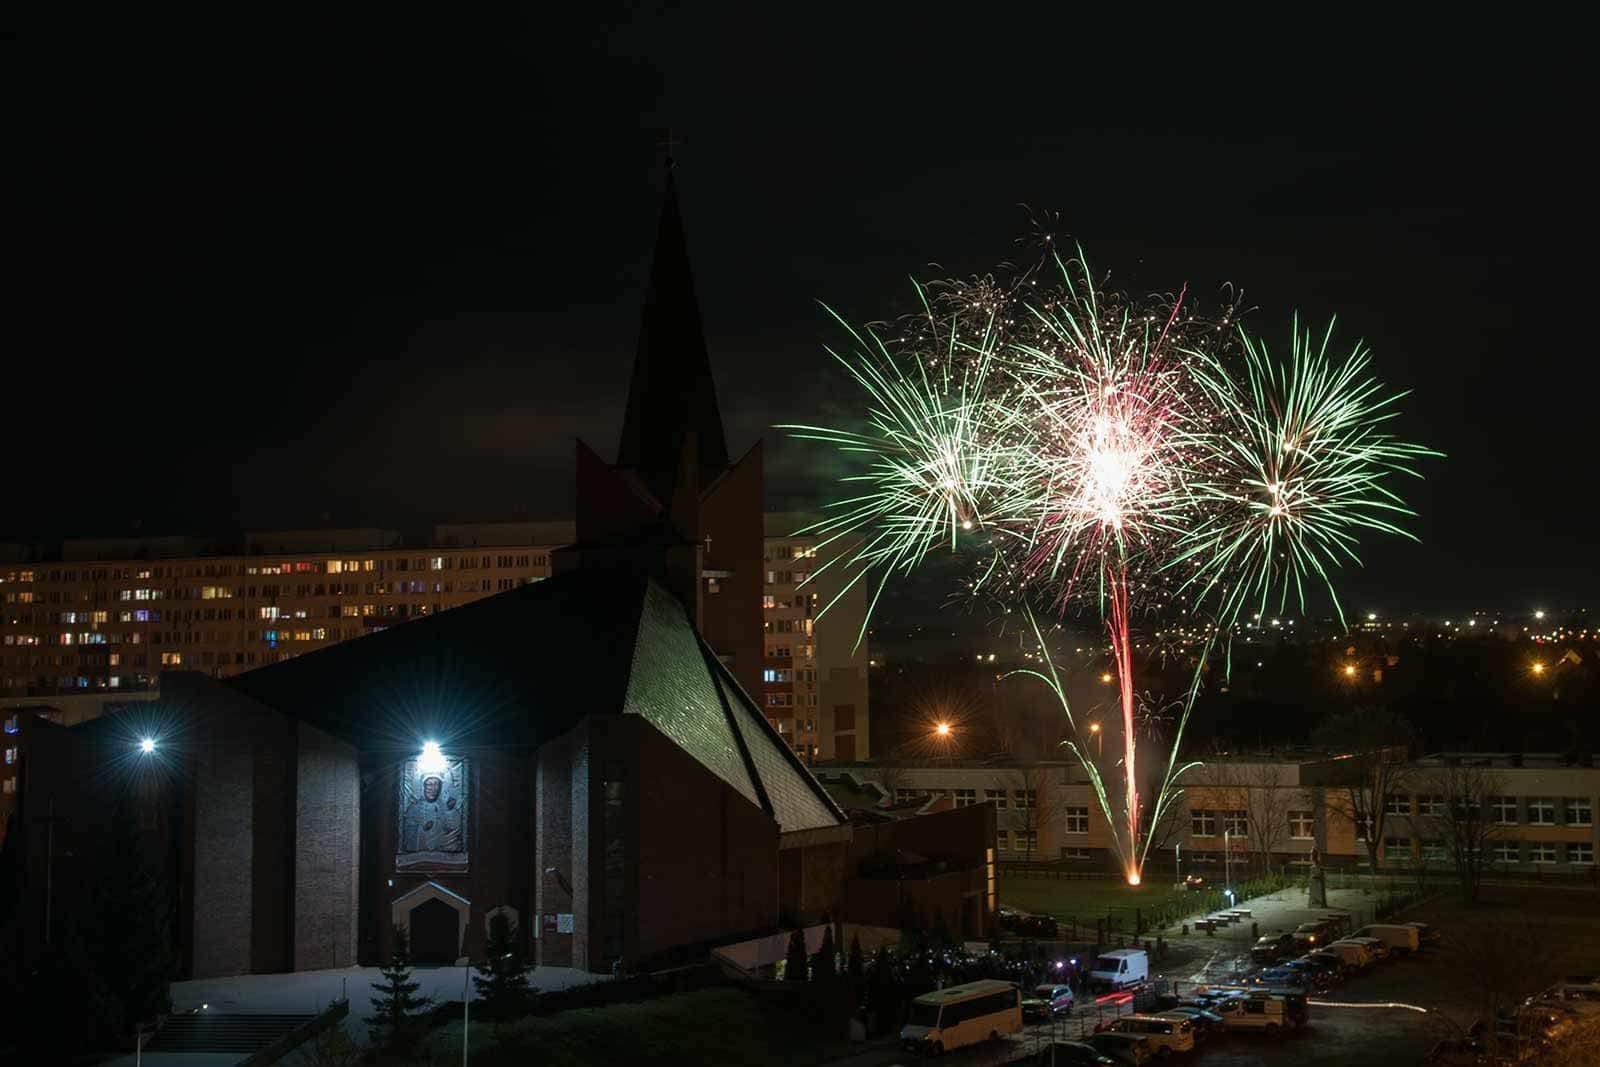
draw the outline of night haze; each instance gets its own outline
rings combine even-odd
[[[440,521],[571,515],[573,437],[613,456],[668,149],[675,156],[706,334],[732,451],[766,437],[768,500],[774,508],[810,507],[836,494],[833,459],[771,426],[855,418],[843,378],[822,349],[840,338],[819,300],[860,322],[909,310],[912,278],[968,274],[1035,254],[1024,242],[1045,223],[1129,291],[1189,291],[1214,306],[1225,283],[1242,290],[1252,328],[1281,346],[1293,311],[1370,343],[1377,375],[1407,396],[1398,429],[1447,453],[1405,490],[1422,544],[1375,540],[1337,585],[1348,603],[1391,610],[1581,602],[1594,592],[1590,437],[1583,412],[1593,395],[1593,363],[1531,339],[1552,324],[1521,304],[1545,213],[1560,213],[1560,185],[1533,187],[1528,165],[1564,121],[1556,104],[1532,114],[1474,61],[1408,56],[1405,44],[1300,57],[1235,42],[1189,56],[1144,56],[1133,79],[1114,62],[1072,56],[1070,77],[977,44],[958,59],[884,17],[840,33],[786,24],[729,26],[706,14],[619,11],[593,22],[468,20],[321,27],[316,37],[242,34],[199,54],[152,27],[138,50],[81,38],[22,35],[9,44],[20,77],[42,90],[14,138],[28,210],[13,229],[10,391],[7,431],[33,458],[12,465],[0,534],[21,539],[339,525],[413,528]],[[925,575],[885,606],[937,603]],[[782,51],[749,45],[781,33]]]

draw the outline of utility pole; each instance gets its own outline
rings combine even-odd
[[[1231,850],[1229,842],[1230,832],[1225,828],[1224,833],[1225,884],[1224,888],[1231,886]]]

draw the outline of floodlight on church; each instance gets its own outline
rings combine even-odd
[[[439,744],[435,741],[430,740],[424,742],[417,764],[418,770],[425,773],[432,772],[443,772],[446,768],[446,762]]]
[[[155,751],[157,743],[154,738],[146,737],[140,740],[139,745],[140,751],[145,754],[151,754]]]

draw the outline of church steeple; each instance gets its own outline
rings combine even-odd
[[[696,442],[699,486],[706,486],[731,465],[694,288],[675,182],[670,165],[649,282],[642,307],[640,331],[616,466],[634,471],[663,506],[672,500],[684,442],[691,432]]]

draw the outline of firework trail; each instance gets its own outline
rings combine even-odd
[[[1023,670],[1049,686],[1076,732],[1066,693],[1038,626],[1035,604],[1060,616],[1076,605],[1092,607],[1106,625],[1123,724],[1123,832],[1116,835],[1130,882],[1137,884],[1143,864],[1133,637],[1134,615],[1163,608],[1210,619],[1205,643],[1155,788],[1152,826],[1173,801],[1183,732],[1214,645],[1223,646],[1246,605],[1304,603],[1312,582],[1332,593],[1332,570],[1354,562],[1360,532],[1407,535],[1396,521],[1411,514],[1389,482],[1433,450],[1398,440],[1384,429],[1398,401],[1366,373],[1370,358],[1358,343],[1342,362],[1329,356],[1332,325],[1318,342],[1295,321],[1288,363],[1276,363],[1263,343],[1237,329],[1232,308],[1213,318],[1198,316],[1178,297],[1140,301],[1098,290],[1081,256],[1073,261],[1052,260],[1060,281],[1041,290],[1032,271],[1008,287],[987,279],[917,287],[921,311],[892,329],[857,331],[835,315],[853,342],[848,354],[831,351],[868,399],[864,433],[805,426],[784,428],[866,458],[867,472],[844,480],[859,491],[833,504],[812,531],[831,541],[858,534],[861,545],[829,562],[853,571],[846,586],[878,574],[868,616],[892,575],[912,572],[935,548],[957,548],[966,534],[984,557],[969,588],[1021,612],[1039,643],[1044,671]],[[1109,821],[1117,823],[1101,771],[1077,744],[1069,744],[1088,772]]]

